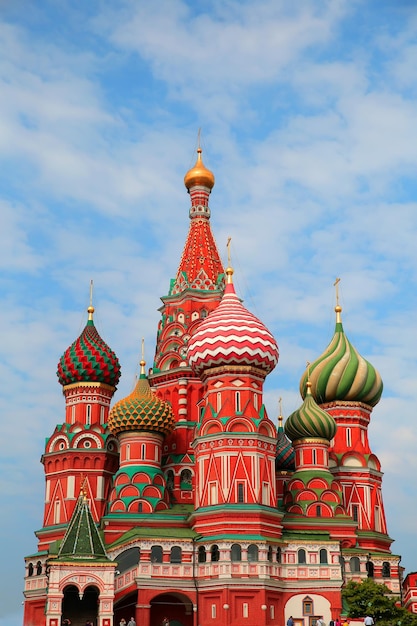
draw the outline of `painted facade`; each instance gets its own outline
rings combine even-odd
[[[382,395],[382,382],[376,369],[362,357],[345,336],[337,302],[335,334],[326,350],[307,370],[300,381],[300,408],[276,426],[263,405],[263,383],[279,359],[277,342],[262,322],[246,309],[234,289],[232,267],[223,267],[210,226],[209,199],[215,176],[204,166],[199,148],[196,163],[183,180],[191,198],[190,225],[178,271],[161,303],[154,362],[147,374],[142,360],[140,377],[131,395],[111,406],[120,374],[119,360],[94,328],[94,308],[90,305],[85,329],[58,361],[58,376],[65,399],[65,420],[47,440],[43,460],[46,484],[43,526],[37,532],[37,551],[26,558],[24,626],[59,626],[65,618],[80,626],[90,619],[95,626],[112,626],[134,617],[139,626],[283,625],[291,614],[296,626],[313,626],[320,615],[327,623],[342,612],[341,589],[345,582],[371,576],[400,596],[400,557],[392,553],[383,506],[381,466],[368,441],[368,428],[373,410]]]

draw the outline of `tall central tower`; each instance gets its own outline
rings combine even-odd
[[[224,291],[224,270],[210,226],[209,196],[214,185],[214,175],[202,162],[202,149],[198,147],[196,164],[185,175],[184,182],[191,199],[189,230],[176,276],[171,282],[168,294],[162,298],[161,317],[158,327],[154,364],[149,376],[150,384],[161,399],[170,403],[176,418],[176,427],[165,443],[163,462],[169,477],[168,485],[174,502],[192,503],[193,452],[191,446],[195,426],[199,419],[200,403],[203,393],[201,381],[191,369],[187,357],[188,343],[201,322],[218,306]]]

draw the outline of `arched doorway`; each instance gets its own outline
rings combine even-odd
[[[97,622],[99,598],[99,589],[92,585],[87,587],[81,595],[76,585],[68,585],[63,589],[62,611],[61,611],[63,619],[70,619],[74,626],[84,624],[88,619],[95,624]]]
[[[153,598],[151,605],[150,623],[153,626],[193,626],[193,603],[187,596],[181,593],[172,592],[172,593],[161,594]]]

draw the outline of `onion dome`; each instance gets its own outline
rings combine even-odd
[[[120,364],[116,355],[103,340],[96,329],[93,320],[94,307],[90,305],[88,308],[88,320],[84,329],[81,334],[63,354],[57,366],[57,375],[60,383],[64,386],[80,382],[98,382],[107,384],[116,387],[120,377]]]
[[[337,401],[347,401],[362,402],[372,407],[376,405],[380,399],[383,389],[383,385],[380,374],[367,360],[362,357],[352,345],[344,333],[341,318],[342,309],[338,304],[335,308],[336,316],[336,324],[334,336],[324,353],[313,363],[309,367],[312,394],[318,404],[322,404]],[[308,374],[306,370],[300,382],[300,391],[304,398]]]
[[[275,465],[276,471],[293,470],[295,469],[295,451],[284,431],[282,423],[282,415],[279,415],[279,423],[277,437],[277,441]]]
[[[145,373],[145,362],[143,359],[140,364],[141,366],[141,373],[133,392],[125,398],[116,403],[110,411],[109,415],[108,424],[110,431],[114,434],[127,431],[141,431],[158,432],[166,435],[172,431],[175,423],[175,418],[170,404],[160,399],[152,391]]]
[[[197,160],[193,168],[190,169],[186,174],[184,178],[184,184],[188,190],[195,186],[203,186],[209,188],[210,190],[213,188],[215,181],[214,174],[210,170],[206,168],[202,160],[202,149],[199,147],[197,150]]]
[[[278,361],[279,353],[277,344],[273,336],[260,320],[246,309],[236,295],[232,281],[233,271],[229,266],[226,270],[227,283],[223,297],[218,307],[203,320],[190,340],[188,351],[188,359],[191,366],[197,374],[201,374],[204,370],[220,366],[251,366],[259,368],[267,374],[275,367]]]
[[[311,393],[311,382],[307,380],[306,387],[306,395],[303,403],[301,407],[290,415],[286,421],[284,429],[286,434],[291,441],[307,438],[321,438],[329,441],[334,437],[337,427],[334,418],[318,406]]]

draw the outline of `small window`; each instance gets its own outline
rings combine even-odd
[[[231,561],[233,562],[237,562],[241,561],[241,546],[238,544],[233,544],[231,547]]]
[[[303,601],[303,614],[309,616],[313,614],[313,603],[310,597],[306,597]]]
[[[170,562],[173,563],[181,563],[182,561],[182,551],[181,547],[177,546],[173,546],[171,549],[170,558]]]
[[[253,544],[248,545],[247,558],[249,562],[253,562],[258,561],[259,555],[258,545]]]
[[[316,517],[321,517],[322,515],[322,509],[321,505],[316,505]]]
[[[374,576],[374,565],[372,561],[370,560],[366,562],[366,567],[368,578],[373,578]]]
[[[306,562],[306,553],[305,549],[299,549],[298,552],[298,563],[301,564],[305,564]]]
[[[237,492],[238,490],[237,497],[238,503],[244,503],[245,501],[244,493],[245,489],[245,487],[244,483],[238,483],[237,486]]]
[[[272,562],[273,560],[273,551],[272,546],[269,546],[268,551],[267,557],[269,562]]]
[[[386,578],[390,578],[391,574],[390,567],[390,563],[388,562],[383,562],[382,565],[382,577]]]
[[[360,570],[360,561],[358,557],[351,557],[349,563],[351,572],[359,572]]]
[[[219,550],[218,545],[214,544],[211,548],[211,561],[214,562],[218,562],[220,558],[220,554]]]
[[[187,489],[192,489],[192,475],[191,470],[187,469],[183,469],[181,472],[180,477],[180,485],[182,490]]]
[[[317,464],[317,453],[315,449],[313,449],[312,454],[312,464],[315,465]]]
[[[198,551],[198,562],[201,563],[205,563],[207,558],[206,552],[206,548],[203,546],[199,546]]]
[[[28,568],[28,576],[33,576],[34,568],[33,564],[31,563],[29,563]]]
[[[161,546],[156,545],[151,547],[151,562],[154,563],[162,563],[163,561],[163,550]]]
[[[320,549],[320,554],[319,552],[320,558],[320,563],[323,564],[327,564],[328,562],[328,554],[326,549]]]
[[[281,563],[282,561],[282,551],[281,547],[278,547],[276,553],[276,559],[277,563]]]
[[[89,403],[86,408],[86,423],[89,424],[91,423],[91,406]]]
[[[351,430],[348,426],[348,428],[346,428],[346,443],[347,447],[351,447],[352,443],[351,438]]]
[[[42,565],[40,561],[38,561],[36,567],[36,575],[38,575],[38,576],[42,574]]]
[[[171,491],[174,489],[174,474],[173,470],[168,470],[167,475],[166,481],[166,485],[168,490]]]
[[[236,391],[235,396],[235,409],[237,413],[240,412],[241,412],[241,396],[239,391]]]
[[[355,522],[358,522],[359,518],[359,508],[357,504],[353,504],[352,507],[352,517]]]

